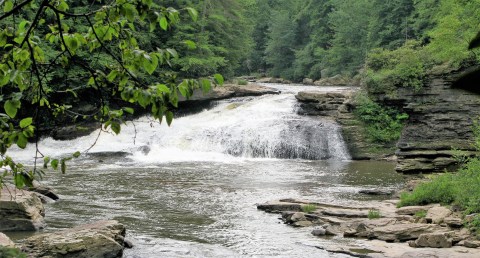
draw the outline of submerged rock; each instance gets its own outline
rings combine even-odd
[[[271,201],[266,203],[257,205],[257,209],[262,210],[268,212],[272,212],[291,211],[301,211],[302,209],[302,204],[298,203],[285,202],[279,201]]]
[[[56,200],[60,199],[58,195],[55,193],[53,189],[45,186],[37,185],[38,186],[31,187],[27,189],[27,190],[38,193],[49,198],[53,200]]]
[[[359,191],[359,193],[363,194],[372,195],[391,195],[395,192],[391,190],[373,189],[364,189]]]
[[[88,258],[113,258],[122,257],[124,247],[125,227],[117,221],[111,220],[107,221],[101,221],[90,224],[78,226],[73,228],[52,233],[47,233],[33,236],[25,240],[20,244],[22,251],[26,252],[31,257],[65,257]]]
[[[35,193],[24,190],[20,190],[10,186],[5,186],[0,192],[0,231],[34,231],[43,228],[45,223],[44,220],[44,207],[39,197]]]

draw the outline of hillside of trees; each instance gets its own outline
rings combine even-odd
[[[0,155],[4,155],[9,147],[16,145],[22,148],[30,141],[38,138],[38,129],[56,125],[64,125],[80,120],[96,120],[104,123],[104,128],[119,133],[126,116],[139,109],[144,109],[160,121],[164,119],[170,124],[180,95],[188,97],[196,87],[208,91],[212,85],[240,75],[274,76],[296,81],[306,78],[316,79],[340,75],[359,78],[367,87],[368,92],[381,93],[392,91],[399,86],[420,90],[430,74],[446,72],[463,67],[476,65],[480,59],[477,51],[468,50],[468,45],[480,29],[480,0],[394,0],[390,1],[370,0],[198,0],[165,1],[142,0],[20,1],[6,0],[0,2],[0,85],[2,92],[0,104],[5,109],[0,116]],[[24,171],[6,157],[2,165],[9,165],[13,171]],[[365,105],[379,111],[381,106],[373,105],[367,97]],[[405,119],[397,111],[381,112]],[[46,156],[44,161],[58,167],[59,160],[51,161]],[[399,128],[398,121],[392,121],[392,128]],[[392,139],[379,137],[380,142]]]

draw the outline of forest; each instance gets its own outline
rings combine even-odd
[[[480,0],[52,0],[0,0],[0,222],[0,229],[35,231],[47,226],[49,232],[88,223],[95,218],[105,219],[110,234],[115,254],[97,257],[122,257],[124,249],[133,245],[125,237],[125,223],[135,244],[125,254],[137,257],[182,257],[187,254],[197,257],[218,257],[212,254],[237,255],[303,257],[306,252],[318,258],[333,253],[363,255],[372,251],[365,247],[374,237],[399,248],[446,247],[472,248],[475,258],[480,246],[480,97],[477,83],[480,78]],[[26,229],[16,229],[18,222],[8,203],[14,201],[18,189],[29,193],[37,204],[38,211]],[[312,246],[311,235],[301,237],[297,227],[315,226],[313,236],[338,235],[323,239],[318,246]],[[292,228],[265,224],[265,217],[282,210],[282,221]],[[360,249],[337,240],[347,237],[367,237]],[[16,249],[4,249],[0,240],[0,257],[25,257]],[[441,239],[423,245],[417,227]],[[395,239],[383,235],[377,228],[399,226]],[[44,194],[54,194],[51,186],[59,190],[61,203]],[[86,252],[98,241],[101,250],[106,249],[102,241],[88,240]],[[318,202],[285,197],[285,195],[312,197]],[[67,246],[64,250],[53,245],[54,252],[78,251]],[[41,251],[27,249],[44,244],[25,244],[28,254]],[[53,137],[56,129],[64,131],[65,139]],[[435,254],[453,257],[446,248]],[[260,79],[271,82],[272,78],[282,82],[265,85]],[[402,227],[414,229],[407,238]],[[432,214],[445,212],[440,219],[432,219]],[[208,97],[219,89],[219,98]],[[42,202],[48,207],[47,222]],[[264,198],[279,199],[263,204]],[[257,208],[269,212],[259,216]],[[111,232],[111,224],[122,230]],[[470,88],[457,89],[462,82]],[[201,94],[205,99],[192,99]]]

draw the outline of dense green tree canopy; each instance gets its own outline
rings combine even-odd
[[[10,167],[19,185],[28,183],[36,170],[28,171],[7,156],[7,149],[15,144],[22,148],[39,137],[39,129],[82,120],[97,120],[104,124],[103,129],[119,133],[127,115],[143,109],[160,121],[165,120],[170,124],[180,95],[188,98],[196,87],[208,91],[213,83],[222,83],[224,74],[227,78],[242,74],[261,73],[299,81],[306,77],[314,79],[340,74],[350,76],[363,75],[370,91],[383,92],[402,86],[420,90],[428,72],[442,67],[443,72],[479,63],[478,49],[468,50],[469,44],[480,28],[480,0],[356,0],[179,0],[81,0],[77,1],[55,0],[2,0],[0,4],[0,107],[0,143],[1,165]],[[37,158],[44,158],[45,164],[64,169],[67,156],[60,160],[47,158],[37,151]],[[88,110],[81,110],[78,106],[89,106]]]

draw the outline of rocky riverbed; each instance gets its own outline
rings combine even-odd
[[[317,246],[333,253],[343,253],[358,257],[480,257],[480,243],[463,225],[460,213],[439,205],[419,206],[413,206],[397,208],[398,199],[379,201],[373,205],[365,206],[354,206],[338,205],[293,199],[283,199],[256,205],[259,210],[281,214],[281,219],[285,224],[295,227],[311,227],[313,235],[324,238],[352,238],[363,239],[351,244],[338,244],[339,240],[325,246]]]

